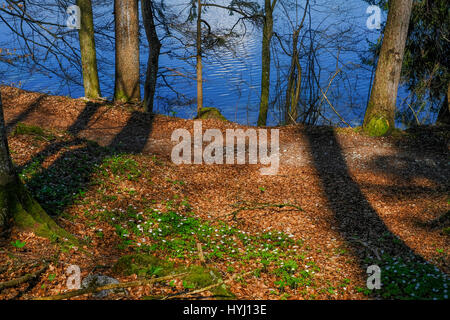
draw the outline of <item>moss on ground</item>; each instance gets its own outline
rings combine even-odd
[[[32,125],[27,124],[19,122],[14,129],[11,134],[11,136],[24,135],[32,135],[37,137],[38,138],[44,138],[50,140],[54,139],[53,135],[48,133],[38,126]]]
[[[149,277],[154,276],[158,277],[187,272],[188,273],[183,279],[183,284],[185,288],[194,290],[204,288],[215,284],[222,280],[220,273],[216,270],[199,266],[182,267],[175,267],[173,263],[162,260],[152,255],[142,254],[133,254],[129,255],[126,255],[120,258],[113,267],[113,271],[116,273],[129,276],[135,274],[139,276]],[[227,290],[225,283],[221,285],[211,289],[211,291],[214,295],[222,297],[234,297],[234,295]],[[147,297],[144,299],[153,299],[157,297]]]
[[[228,121],[221,113],[217,108],[209,107],[205,107],[201,109],[200,110],[196,118],[194,119],[216,119],[226,121]]]
[[[450,234],[450,227],[445,227],[447,228],[443,228],[442,232],[446,235],[449,236]]]
[[[173,263],[169,263],[157,258],[157,257],[150,255],[140,254],[124,255],[117,261],[112,270],[116,273],[129,276],[130,275],[135,274],[139,276],[163,276],[171,274],[174,272],[174,268]]]
[[[390,128],[389,122],[386,118],[378,116],[374,116],[364,128],[364,132],[370,136],[374,136],[378,137],[387,135],[391,133],[392,129],[393,128]]]
[[[36,235],[47,238],[54,241],[77,243],[77,239],[60,227],[55,222],[42,208],[37,201],[33,199],[20,181],[17,180],[5,186],[0,189],[0,205],[8,210],[7,216],[12,218],[14,223],[18,228],[34,232]]]

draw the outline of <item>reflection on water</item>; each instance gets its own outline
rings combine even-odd
[[[245,36],[233,46],[234,52],[222,50],[218,56],[207,57],[204,62],[204,93],[205,105],[219,108],[228,119],[244,124],[255,124],[258,116],[261,55],[260,56],[261,30],[250,27]],[[322,70],[317,70],[322,86],[326,87],[330,77],[336,70],[337,45],[341,48],[339,58],[341,67],[347,63],[360,64],[359,54],[367,50],[366,38],[374,39],[379,36],[378,32],[369,31],[366,27],[366,13],[367,3],[362,0],[338,1],[318,0],[314,2],[310,24],[324,31],[320,36],[321,41],[330,41],[317,55]],[[361,121],[367,100],[371,74],[371,70],[361,67],[345,70],[345,75],[331,85],[330,99],[336,108],[349,123],[357,124]],[[196,93],[195,82],[184,77],[172,77],[172,89],[167,87],[163,81],[159,81],[155,111],[190,118],[195,116],[196,105],[177,105],[173,89],[181,93],[188,99],[195,99]],[[58,79],[49,77],[40,73],[25,74],[9,69],[2,81],[7,84],[20,82],[24,89],[79,97],[83,96],[83,87],[75,85],[66,86]],[[104,58],[99,60],[109,62],[100,65],[102,82],[102,95],[112,98],[114,81],[114,68],[113,63],[114,51],[98,52]],[[194,67],[186,62],[163,55],[160,60],[160,67],[178,70],[193,77],[195,73]],[[273,95],[277,78],[284,80],[290,60],[282,54],[282,49],[274,47],[274,57],[282,68],[278,73],[274,64],[272,69]],[[204,15],[211,25],[218,25],[228,27],[233,24],[236,18],[211,9]],[[346,39],[326,39],[327,35],[340,28],[344,29],[347,25],[353,28],[348,44]],[[288,33],[288,21],[279,8],[276,24],[276,30],[279,34]],[[269,115],[268,125],[276,125],[280,120],[280,113],[274,110]],[[147,56],[146,49],[142,47],[141,62],[141,72],[144,76]],[[178,4],[182,0],[174,0],[169,4],[180,10],[181,15],[185,13]],[[337,122],[329,107],[325,107],[327,118]],[[10,34],[0,22],[0,31],[4,42],[4,35]]]

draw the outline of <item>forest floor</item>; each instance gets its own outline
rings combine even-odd
[[[63,239],[45,239],[15,228],[0,240],[0,283],[37,271],[46,259],[46,269],[32,281],[0,291],[0,299],[29,299],[67,292],[67,267],[78,264],[83,278],[91,274],[107,275],[123,282],[170,274],[187,269],[198,273],[187,279],[178,278],[152,285],[134,287],[108,295],[107,299],[178,298],[225,298],[229,295],[239,299],[318,299],[427,298],[448,299],[450,196],[449,129],[431,126],[413,129],[382,138],[368,137],[350,128],[291,126],[280,127],[280,167],[277,175],[264,176],[258,171],[263,165],[175,165],[171,159],[173,129],[184,128],[193,133],[193,121],[160,115],[150,116],[129,105],[112,105],[105,101],[87,101],[24,91],[9,87],[1,87],[12,157],[26,186],[56,222],[80,240],[80,245],[69,244]],[[380,265],[382,289],[372,291],[367,289],[367,265]],[[203,130],[210,128],[224,130],[250,127],[217,120],[202,120]],[[220,278],[224,280],[227,288],[205,290],[201,289],[215,283]],[[92,295],[84,294],[74,299],[93,299]]]

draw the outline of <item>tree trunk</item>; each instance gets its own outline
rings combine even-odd
[[[299,61],[298,45],[298,41],[300,29],[294,30],[293,39],[293,53],[291,59],[291,63],[290,72],[288,78],[288,86],[286,92],[285,117],[285,124],[295,124],[297,119],[298,114],[297,110],[300,93],[301,83],[302,70]]]
[[[200,111],[203,107],[203,89],[202,66],[202,35],[201,30],[202,22],[201,18],[202,12],[202,5],[201,0],[198,0],[197,29],[197,35],[196,44],[197,48],[196,59],[197,84],[197,115],[199,115]]]
[[[297,122],[298,114],[298,106],[300,95],[302,76],[302,70],[299,59],[299,49],[298,49],[300,33],[303,27],[308,11],[309,4],[309,0],[306,0],[303,16],[301,21],[293,32],[292,37],[292,49],[291,63],[290,70],[288,78],[288,86],[286,92],[285,115],[285,124],[294,124]]]
[[[265,13],[263,30],[262,51],[262,65],[261,86],[261,90],[260,107],[258,120],[257,125],[260,126],[265,126],[267,121],[267,117],[269,104],[270,84],[270,72],[271,56],[270,49],[271,41],[273,34],[273,10],[276,4],[277,0],[273,0],[273,4],[271,0],[265,0]]]
[[[363,130],[370,135],[375,136],[381,136],[389,134],[395,127],[395,114],[397,93],[400,80],[402,65],[410,18],[412,8],[413,0],[391,0],[389,3],[389,9],[387,23],[385,29],[383,42],[378,62],[373,86],[363,125]]]
[[[129,102],[135,102],[140,100],[140,85],[139,62],[139,28],[138,5],[138,0],[115,0],[114,4],[115,18],[115,89],[114,98],[116,101]]]
[[[443,104],[439,112],[437,120],[437,124],[446,125],[450,125],[450,83],[449,81],[447,93]]]
[[[159,57],[161,45],[156,30],[153,14],[153,5],[152,0],[141,0],[141,7],[144,25],[149,47],[149,55],[147,65],[146,79],[144,86],[144,108],[145,112],[152,113],[153,109],[155,92],[156,88],[157,76],[159,65]]]
[[[79,38],[81,55],[82,65],[83,82],[85,94],[85,97],[95,99],[101,97],[97,65],[96,52],[94,34],[94,29],[92,5],[92,0],[77,0],[76,3],[80,8],[81,14],[81,23],[79,31]]]
[[[0,92],[0,233],[6,229],[13,223],[18,227],[28,230],[33,231],[36,235],[53,239],[58,238],[74,239],[72,236],[58,226],[45,212],[41,207],[29,194],[21,182],[16,172],[11,160],[7,139],[2,102]]]

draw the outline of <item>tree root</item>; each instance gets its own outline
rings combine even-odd
[[[14,287],[19,285],[30,281],[37,278],[38,277],[47,269],[48,265],[49,264],[45,264],[42,268],[35,272],[30,274],[27,274],[23,276],[16,279],[11,280],[3,282],[0,283],[0,291],[6,288]]]
[[[60,239],[62,243],[67,240],[68,243],[79,244],[79,241],[72,235],[59,226],[42,208],[36,200],[30,194],[18,177],[15,177],[13,181],[4,186],[0,187],[0,203],[3,207],[8,208],[7,215],[8,221],[3,221],[0,216],[0,229],[10,225],[10,217],[14,221],[14,225],[23,230],[28,230],[39,236],[54,240]]]

